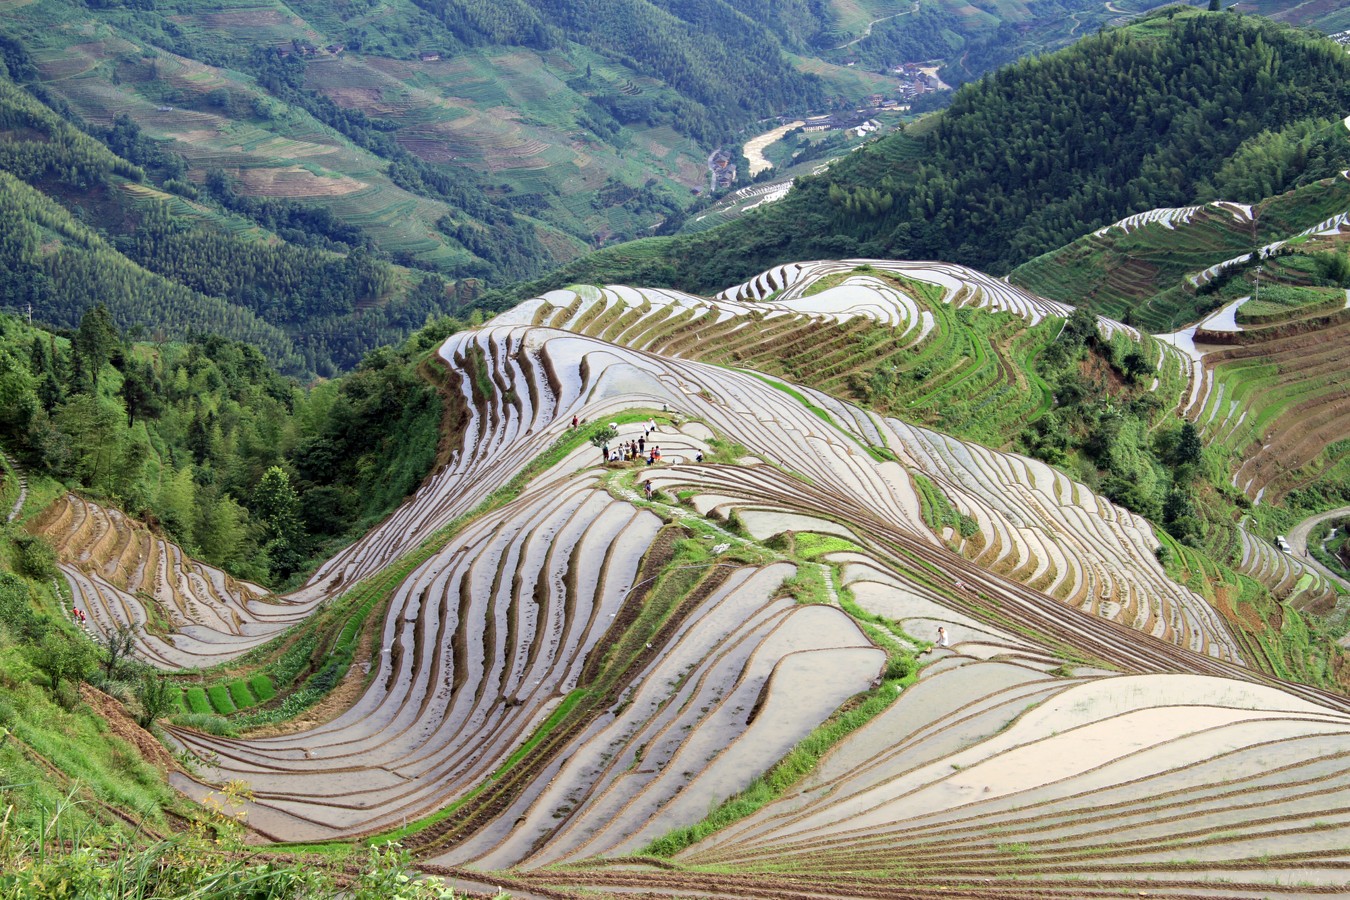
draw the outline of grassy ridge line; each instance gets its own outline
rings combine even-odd
[[[838,578],[838,565],[825,564],[826,576],[833,582],[840,606],[870,639],[886,653],[888,661],[883,680],[877,687],[856,696],[805,737],[769,771],[753,780],[746,788],[719,804],[701,821],[669,832],[640,850],[638,856],[670,857],[728,825],[745,818],[786,793],[812,772],[819,761],[843,739],[885,711],[918,677],[918,666],[911,648],[922,644],[898,628],[893,621],[881,615],[869,613],[856,604],[849,589]],[[814,566],[811,560],[831,552],[863,549],[849,540],[809,533],[794,536],[789,557],[800,570]]]
[[[671,857],[715,832],[747,817],[769,803],[781,797],[808,775],[827,752],[849,735],[885,711],[917,677],[917,670],[902,678],[887,678],[878,687],[859,696],[857,704],[834,715],[799,743],[769,772],[755,779],[747,788],[722,802],[702,821],[673,831],[649,844],[639,852],[637,856]]]

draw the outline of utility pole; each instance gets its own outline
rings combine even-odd
[[[27,322],[30,327],[32,323],[32,306],[31,302],[27,302]]]
[[[1254,302],[1259,303],[1259,298],[1260,276],[1263,269],[1263,265],[1257,265],[1255,268],[1255,293]]]

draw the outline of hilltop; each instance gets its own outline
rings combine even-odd
[[[195,565],[98,503],[73,498],[25,505],[26,530],[49,541],[93,632],[159,620],[161,631],[135,631],[136,655],[161,668],[214,665],[178,684],[166,732],[185,762],[169,779],[192,798],[228,807],[264,838],[345,848],[352,840],[398,838],[429,872],[559,896],[636,887],[782,897],[788,881],[833,896],[937,896],[964,882],[980,897],[1027,889],[1075,897],[1085,881],[1106,896],[1189,894],[1220,885],[1226,896],[1263,896],[1291,877],[1322,890],[1344,890],[1334,813],[1347,728],[1343,657],[1325,627],[1338,620],[1333,582],[1240,523],[1242,553],[1218,557],[1182,530],[1182,540],[1043,462],[918,425],[927,417],[995,445],[1021,425],[1067,414],[1062,373],[1099,366],[1143,367],[1131,393],[1096,396],[1136,408],[1140,426],[1176,433],[1171,412],[1213,395],[1211,366],[1118,322],[1096,319],[958,265],[859,261],[784,265],[709,300],[668,290],[578,287],[545,295],[435,345],[461,415],[444,464],[382,524],[319,567],[300,590],[271,600]],[[1116,436],[1101,464],[1139,481],[1154,469]],[[661,458],[602,463],[599,450],[640,439]],[[1279,778],[1270,778],[1269,740],[1281,739]],[[1093,457],[1089,433],[1063,449]],[[1240,824],[1252,802],[1265,811],[1259,822]],[[842,398],[872,392],[871,409]],[[166,573],[137,587],[137,571]]]

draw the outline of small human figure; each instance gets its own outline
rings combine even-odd
[[[661,449],[659,445],[654,448],[653,455],[654,460],[657,461],[661,460]]]
[[[944,626],[939,626],[935,646],[942,648],[949,648],[950,644],[948,635]]]
[[[602,447],[602,461],[608,461],[610,457],[610,450],[609,446],[606,442]]]
[[[579,423],[579,419],[577,415],[573,415],[571,422],[571,428],[576,429]]]
[[[639,438],[637,442],[640,453],[645,453],[646,440],[645,435]]]
[[[702,451],[697,451],[695,457],[695,462],[701,463],[704,461],[704,457]]]
[[[653,495],[653,490],[650,479],[644,481],[643,487],[646,498],[650,500]]]

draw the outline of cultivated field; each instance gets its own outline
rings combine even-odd
[[[809,350],[825,382],[860,365],[850,338],[882,322],[899,354],[954,341],[956,313],[1039,329],[1069,309],[968,269],[937,264],[852,261],[784,265],[710,300],[667,290],[579,286],[531,300],[439,348],[467,416],[452,459],[382,525],[333,559],[276,611],[285,616],[385,583],[347,676],[351,703],[264,736],[219,737],[176,724],[171,738],[198,762],[174,783],[199,799],[227,780],[247,782],[253,797],[240,809],[262,837],[293,842],[395,835],[432,871],[498,883],[534,896],[925,897],[1311,896],[1346,892],[1345,754],[1350,751],[1350,700],[1278,678],[1200,595],[1166,577],[1149,524],[1043,464],[876,413],[750,364]],[[133,594],[132,573],[156,565],[188,585],[216,577],[118,526],[118,517],[71,497],[44,517],[73,586],[98,574]],[[153,593],[154,605],[258,613],[250,586],[225,584],[221,595]],[[1243,557],[1252,571],[1307,596],[1303,580],[1254,538]],[[615,448],[640,440],[661,458],[605,461],[586,435]],[[963,355],[970,378],[1000,366]]]

